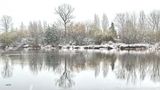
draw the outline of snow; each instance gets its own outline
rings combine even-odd
[[[58,45],[63,48],[60,49],[63,50],[71,50],[75,51],[73,50],[86,51],[98,52],[109,53],[113,53],[117,52],[121,53],[121,54],[130,52],[135,53],[143,53],[154,52],[160,50],[160,43],[157,43],[154,45],[142,43],[134,44],[133,44],[117,43],[104,43],[106,44],[98,45],[85,45],[81,46],[75,45]],[[52,50],[57,48],[58,47],[54,47],[51,45],[40,45],[42,50]],[[32,47],[28,47],[30,46],[28,44],[24,44],[22,47],[25,49],[32,49]],[[15,50],[16,47],[8,47],[8,50]],[[120,49],[122,48],[120,47],[125,48],[124,50]]]

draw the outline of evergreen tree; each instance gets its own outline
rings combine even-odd
[[[112,21],[110,29],[111,30],[111,34],[112,38],[117,38],[117,33],[116,32],[114,23]]]
[[[57,30],[55,26],[51,27],[48,27],[45,33],[45,40],[47,44],[55,45],[59,44],[59,36]]]

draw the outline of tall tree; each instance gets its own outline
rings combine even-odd
[[[145,30],[147,26],[146,27],[147,23],[146,24],[147,20],[145,13],[143,12],[145,11],[141,11],[139,15],[139,24],[138,22],[139,26],[138,24],[140,30]]]
[[[73,14],[72,16],[74,10],[75,9],[70,6],[72,5],[67,4],[63,4],[59,6],[57,6],[59,7],[55,9],[56,13],[57,14],[58,14],[61,19],[63,23],[65,34],[66,37],[67,29],[67,24],[69,24],[73,18]]]
[[[146,13],[145,15],[144,11],[140,11],[138,20],[137,27],[138,30],[137,31],[139,35],[138,37],[141,42],[146,42],[150,41],[146,39],[149,37],[145,35],[148,35],[146,34],[146,30],[150,29],[147,27],[149,26],[147,20]]]
[[[120,13],[116,15],[115,19],[115,23],[118,29],[118,36],[121,40],[122,42],[124,40],[125,36],[124,37],[125,33],[124,35],[125,29],[126,19],[126,15],[124,13]]]
[[[32,42],[31,41],[32,46],[36,48],[36,49],[39,48],[40,40],[40,30],[37,22],[35,21],[31,22],[30,21],[28,28],[28,29],[30,33],[30,35]]]
[[[108,18],[106,14],[103,14],[102,19],[102,27],[103,31],[106,31],[108,29],[109,23]]]
[[[94,25],[96,29],[100,29],[100,20],[98,15],[96,13],[94,16]]]
[[[126,21],[126,15],[124,13],[120,13],[116,15],[115,20],[116,25],[119,29],[120,30],[124,30]]]

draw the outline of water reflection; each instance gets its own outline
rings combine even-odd
[[[11,61],[8,59],[11,59],[7,56],[2,58],[3,60],[3,64],[1,72],[1,74],[3,78],[7,78],[11,77],[13,73],[12,74],[13,69]]]
[[[64,62],[65,64],[64,65],[64,69],[63,73],[60,77],[56,82],[56,84],[60,87],[68,88],[73,86],[74,84],[74,82],[71,77],[71,73],[68,69],[67,64],[67,62],[66,57]]]
[[[135,84],[140,81],[144,81],[145,79],[149,79],[153,82],[160,82],[160,56],[157,54],[152,53],[140,54],[136,54],[128,53],[124,54],[116,53],[108,53],[108,54],[92,52],[92,53],[77,51],[73,52],[69,51],[52,51],[48,52],[40,51],[30,51],[26,52],[22,51],[24,52],[14,52],[4,55],[3,54],[0,58],[0,66],[2,66],[2,68],[0,68],[1,74],[3,78],[8,78],[17,73],[12,72],[14,71],[14,67],[17,65],[21,66],[22,69],[28,66],[33,75],[37,75],[42,71],[48,71],[52,70],[53,73],[58,74],[58,78],[54,81],[56,86],[66,88],[74,87],[75,84],[76,86],[76,82],[73,78],[77,75],[81,74],[82,71],[87,71],[85,70],[93,71],[94,73],[95,78],[100,76],[102,75],[104,79],[107,78],[108,75],[112,73],[115,75],[116,80],[123,80],[127,82],[125,83],[131,83]]]

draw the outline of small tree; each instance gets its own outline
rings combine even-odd
[[[0,34],[0,42],[4,44],[3,47],[4,50],[6,48],[6,46],[10,46],[12,44],[17,40],[18,36],[16,32],[14,31],[10,31],[12,32],[5,33],[7,32]]]
[[[110,29],[111,30],[111,34],[112,38],[116,38],[117,36],[117,35],[114,24],[112,21]]]
[[[5,15],[3,17],[2,15],[1,21],[1,25],[2,29],[6,32],[8,32],[11,27],[12,23],[12,19],[11,16]]]
[[[9,46],[9,45],[11,41],[10,42],[10,37],[8,33],[8,32],[10,29],[12,25],[12,20],[11,16],[5,15],[3,16],[2,16],[1,20],[1,24],[0,22],[3,32],[4,30],[4,32],[1,38],[1,42],[3,42],[4,49],[7,47],[5,46]]]

